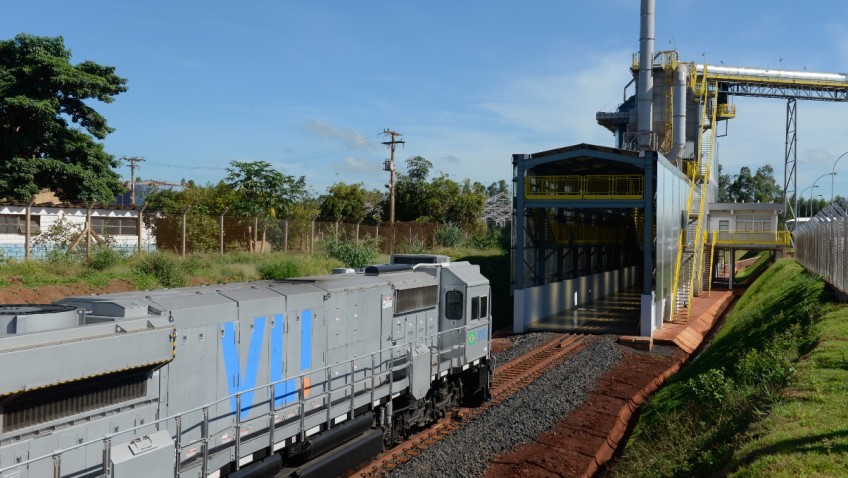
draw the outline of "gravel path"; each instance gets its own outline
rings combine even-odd
[[[550,429],[555,423],[580,405],[594,388],[597,381],[607,373],[622,357],[614,336],[598,336],[584,349],[500,404],[491,408],[473,421],[395,470],[390,477],[430,478],[435,477],[481,477],[486,471],[489,461],[497,455],[521,444],[532,442],[540,432]]]

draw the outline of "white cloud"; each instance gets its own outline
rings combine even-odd
[[[494,114],[502,121],[516,128],[532,131],[538,135],[553,136],[561,140],[560,146],[577,143],[611,144],[610,136],[605,129],[597,125],[595,118],[596,112],[614,110],[623,99],[621,92],[630,77],[627,67],[630,54],[623,52],[599,55],[581,55],[587,63],[585,68],[575,69],[574,63],[580,63],[581,59],[570,63],[565,71],[548,74],[533,74],[512,78],[492,93],[493,99],[481,102],[481,107]]]
[[[373,161],[365,160],[351,156],[347,156],[338,166],[342,170],[354,172],[361,172],[374,173],[382,170],[381,166]]]
[[[339,139],[346,141],[348,144],[360,146],[376,147],[379,144],[369,145],[370,139],[365,137],[361,132],[351,129],[332,126],[320,119],[313,119],[301,127],[306,131],[326,138]]]

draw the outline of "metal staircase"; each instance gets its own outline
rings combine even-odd
[[[712,164],[715,137],[714,136],[718,108],[717,85],[708,81],[705,75],[701,82],[694,84],[694,90],[702,105],[700,149],[697,159],[686,167],[686,173],[690,180],[690,191],[687,203],[688,217],[687,227],[681,231],[680,247],[678,253],[678,261],[675,270],[675,313],[682,307],[687,307],[693,296],[703,291],[703,269],[709,266],[711,259],[705,262],[706,226],[704,219],[706,205],[707,187],[709,183]]]

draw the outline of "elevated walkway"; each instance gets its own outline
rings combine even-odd
[[[787,231],[713,231],[710,237],[710,242],[714,247],[726,249],[730,248],[748,250],[769,250],[784,249],[790,246],[790,233]]]

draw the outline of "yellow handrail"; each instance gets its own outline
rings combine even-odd
[[[604,199],[625,200],[640,199],[644,198],[644,177],[640,175],[589,175],[585,176],[571,175],[564,176],[529,176],[525,178],[524,193],[526,199],[577,200],[595,200]]]
[[[703,259],[703,250],[705,239],[705,228],[702,227],[702,219],[704,215],[706,203],[706,190],[710,180],[710,173],[714,147],[718,99],[718,86],[716,82],[713,93],[714,97],[711,109],[710,122],[710,131],[706,165],[701,186],[701,193],[699,209],[697,218],[692,265],[692,270],[690,276],[690,284],[688,302],[690,305],[693,296],[696,283],[695,281],[701,273],[701,266]],[[703,88],[703,107],[702,125],[706,118],[706,111],[709,104],[709,88],[705,76]],[[687,310],[687,322],[691,312],[691,306]]]
[[[757,245],[767,246],[771,245],[786,246],[790,245],[790,233],[787,231],[748,231],[735,230],[731,231],[712,231],[712,241],[713,245]]]
[[[715,242],[711,242],[710,257],[710,261],[708,277],[708,297],[711,296],[712,275],[713,271],[713,266],[715,261],[714,256],[715,246]]]

